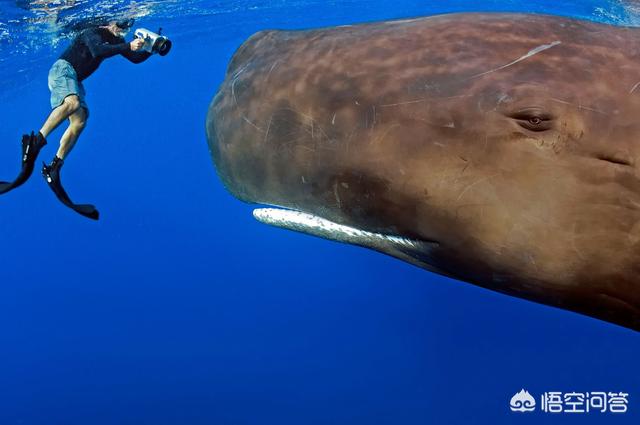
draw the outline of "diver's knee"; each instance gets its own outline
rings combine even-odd
[[[80,101],[78,97],[79,96],[72,95],[71,96],[67,96],[64,100],[63,105],[68,113],[74,113],[80,109]]]

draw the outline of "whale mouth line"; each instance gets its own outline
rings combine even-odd
[[[293,209],[288,209],[268,207],[254,209],[253,215],[259,222],[269,225],[315,236],[330,240],[369,248],[402,259],[420,267],[429,269],[433,268],[429,255],[440,246],[439,242],[415,239],[394,235],[383,234],[364,230],[334,222],[316,215]]]

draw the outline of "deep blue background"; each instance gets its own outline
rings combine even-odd
[[[138,23],[153,29],[161,24],[176,43],[170,55],[135,67],[122,58],[110,59],[86,83],[91,114],[89,125],[63,169],[63,179],[74,200],[96,203],[103,216],[96,224],[61,206],[37,172],[25,186],[0,199],[0,424],[154,424],[415,424],[566,423],[639,424],[640,420],[640,334],[579,315],[508,297],[428,273],[383,255],[261,225],[251,218],[252,207],[233,199],[220,184],[209,157],[204,132],[205,112],[235,48],[254,31],[266,28],[303,28],[420,15],[452,10],[535,10],[593,18],[600,6],[613,13],[621,13],[613,3],[506,2],[475,3],[456,1],[433,6],[418,1],[335,1],[323,3],[277,2],[277,7],[158,22],[149,18]],[[47,66],[30,70],[35,77],[23,87],[1,94],[0,177],[11,178],[18,170],[20,134],[40,127],[48,112]],[[590,413],[581,415],[513,414],[508,409],[509,398],[523,387],[536,396],[545,391],[629,391],[629,414],[619,415]],[[41,159],[51,160],[61,130],[51,136]]]

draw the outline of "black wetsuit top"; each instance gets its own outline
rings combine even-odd
[[[129,43],[125,42],[124,38],[115,36],[106,28],[98,27],[84,30],[76,37],[68,48],[63,53],[60,58],[69,62],[75,70],[79,81],[84,80],[96,70],[104,59],[120,54],[133,63],[141,63],[150,57],[151,53],[140,51],[131,51]]]

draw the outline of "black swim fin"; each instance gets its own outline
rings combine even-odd
[[[12,182],[0,182],[0,194],[6,193],[20,186],[28,180],[34,169],[37,157],[40,151],[47,143],[47,142],[40,132],[36,135],[32,131],[30,135],[23,135],[22,140],[22,167],[20,172],[16,179]]]
[[[64,189],[61,182],[60,170],[65,161],[56,156],[48,167],[45,162],[43,164],[42,173],[49,186],[60,201],[65,205],[80,214],[88,218],[95,220],[99,220],[99,212],[93,205],[87,204],[75,204],[73,203]]]

